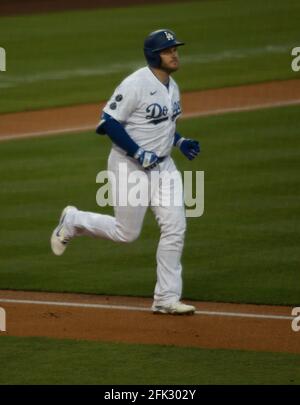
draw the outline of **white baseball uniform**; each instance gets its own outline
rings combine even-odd
[[[158,156],[166,158],[152,170],[162,173],[178,172],[170,155],[173,145],[177,119],[181,113],[179,88],[171,76],[168,88],[158,80],[149,67],[145,67],[138,70],[126,78],[116,89],[103,111],[111,116],[122,124],[129,135],[139,146],[146,150],[155,152]],[[161,235],[157,251],[157,281],[154,294],[154,305],[166,305],[179,301],[182,291],[182,272],[181,259],[186,225],[182,191],[182,183],[181,176],[177,176],[175,181],[170,182],[168,187],[159,181],[149,198],[148,204],[154,213],[160,228]],[[139,236],[142,226],[147,206],[121,206],[117,204],[113,207],[115,216],[74,210],[66,217],[65,223],[70,236],[87,235],[100,238],[109,239],[116,242],[132,242]],[[120,163],[126,164],[128,173],[139,170],[143,171],[150,181],[151,171],[144,171],[136,160],[126,155],[125,151],[113,144],[108,161],[108,170],[118,176],[118,172]],[[180,204],[167,206],[154,204],[160,194],[162,198],[179,193]],[[127,185],[129,194],[131,185]],[[145,189],[150,185],[144,184]]]

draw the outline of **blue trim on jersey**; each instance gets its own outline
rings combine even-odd
[[[169,117],[163,117],[165,118],[156,119],[149,121],[148,122],[148,123],[156,125],[167,120],[168,120]]]
[[[107,134],[114,144],[115,144],[125,151],[126,151],[129,156],[133,157],[139,148],[139,147],[132,139],[121,124],[116,120],[108,114],[104,112],[102,115],[102,119],[99,126],[97,127],[96,132],[99,134]]]

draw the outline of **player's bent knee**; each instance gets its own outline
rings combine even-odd
[[[126,243],[131,243],[138,239],[139,235],[139,233],[137,234],[131,234],[127,235],[126,239],[123,241]]]
[[[131,231],[127,232],[119,232],[118,237],[118,241],[122,243],[127,243],[125,244],[131,243],[138,239],[139,235],[140,235],[140,231]]]

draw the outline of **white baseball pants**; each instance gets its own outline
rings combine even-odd
[[[182,292],[182,273],[181,258],[184,242],[184,237],[186,228],[185,211],[183,201],[182,180],[171,157],[166,157],[164,161],[151,171],[143,171],[145,180],[140,185],[149,195],[148,200],[144,206],[133,206],[129,203],[125,206],[118,205],[118,194],[120,190],[117,183],[116,190],[112,190],[114,202],[114,216],[76,210],[72,210],[67,216],[65,221],[67,229],[71,236],[89,235],[93,237],[107,239],[117,242],[129,243],[137,239],[141,231],[146,209],[150,206],[160,227],[160,240],[158,245],[156,257],[157,261],[157,280],[154,293],[154,304],[159,305],[170,304],[179,300]],[[140,171],[137,162],[113,148],[108,158],[108,171],[114,174],[118,184],[120,177],[119,167],[126,165],[128,177],[132,172]],[[156,172],[160,174],[162,178],[166,175],[173,173],[177,174],[171,182],[157,181],[149,190],[150,174]],[[133,190],[134,184],[126,184],[128,196]],[[121,180],[120,187],[124,186]]]

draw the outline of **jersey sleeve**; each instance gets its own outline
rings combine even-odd
[[[131,115],[137,107],[138,103],[138,96],[136,88],[133,83],[129,82],[125,80],[117,87],[112,96],[105,106],[103,112],[109,115],[121,123],[126,123]]]

